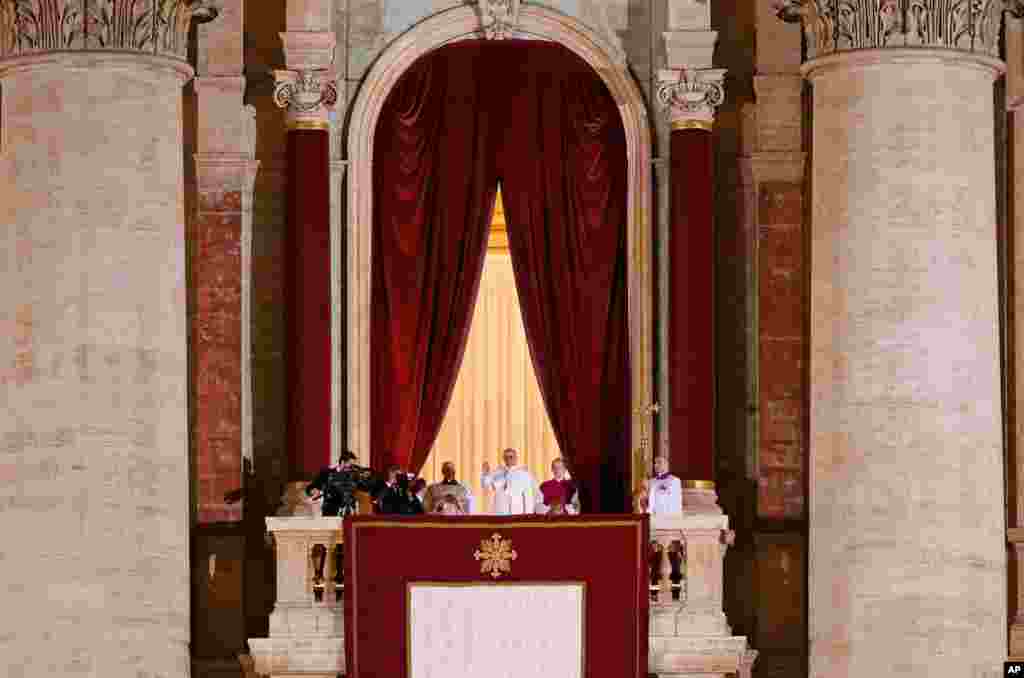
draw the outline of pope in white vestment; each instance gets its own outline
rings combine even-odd
[[[654,462],[656,475],[649,480],[648,513],[661,515],[682,513],[682,488],[680,479],[668,472],[668,463],[665,457],[657,457]]]
[[[494,471],[490,470],[489,465],[485,461],[481,477],[481,486],[486,489],[494,489],[493,514],[500,515],[534,514],[542,500],[538,482],[526,468],[516,466],[518,453],[512,449],[505,449],[504,454],[505,464]]]

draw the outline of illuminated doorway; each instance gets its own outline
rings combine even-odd
[[[464,357],[438,437],[420,474],[429,484],[441,480],[441,465],[451,460],[456,466],[456,478],[471,489],[474,499],[474,512],[489,512],[491,497],[482,492],[480,477],[482,463],[487,460],[494,469],[501,461],[501,453],[507,446],[519,450],[519,464],[526,466],[540,483],[550,477],[550,463],[561,454],[542,397],[530,357],[521,315],[509,249],[501,191],[499,186],[489,235],[488,248]]]

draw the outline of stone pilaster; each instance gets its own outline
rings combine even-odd
[[[1005,66],[995,58],[1003,3],[983,2],[976,12],[950,13],[928,2],[926,12],[901,14],[896,5],[867,3],[848,15],[811,1],[782,10],[803,21],[811,59],[801,68],[813,86],[813,220],[811,253],[810,576],[810,676],[861,676],[900,670],[944,678],[999,675],[1006,655],[1006,561],[999,361],[993,82]]]
[[[243,105],[246,82],[242,72],[243,3],[239,0],[224,0],[220,20],[201,32],[201,71],[195,80],[198,114],[196,167],[198,202],[193,227],[190,273],[193,298],[191,324],[192,376],[194,410],[192,434],[197,477],[199,523],[240,521],[243,502],[226,503],[225,494],[241,489],[244,458],[252,461],[251,308],[252,190],[259,163],[255,159],[255,108]]]
[[[0,382],[7,414],[2,424],[6,490],[0,521],[4,536],[0,572],[6,587],[4,607],[19,613],[0,615],[0,673],[7,675],[63,675],[81,673],[119,678],[146,674],[182,678],[189,675],[190,603],[185,234],[182,141],[182,86],[193,74],[184,57],[189,22],[198,14],[213,17],[200,3],[165,2],[137,8],[130,2],[4,2],[0,2],[0,73],[5,141],[0,158],[0,270],[0,316],[8,329],[0,333]]]

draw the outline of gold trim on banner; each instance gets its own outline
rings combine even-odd
[[[586,613],[587,581],[531,581],[499,582],[491,581],[469,582],[418,581],[406,583],[405,627],[406,633],[406,678],[412,678],[412,669],[411,618],[412,614],[411,601],[412,587],[417,586],[427,586],[461,588],[476,586],[495,586],[510,587],[517,586],[524,587],[528,586],[577,587],[581,590],[579,616],[580,620],[579,633],[579,642],[581,650],[580,659],[580,676],[585,676],[587,650],[586,646],[587,636],[586,632],[587,620]]]
[[[713,122],[704,120],[687,119],[672,122],[671,127],[672,131],[695,129],[712,132],[713,126]]]
[[[533,522],[516,524],[512,523],[484,522],[459,522],[458,516],[450,522],[430,521],[430,522],[418,520],[411,522],[384,520],[362,521],[352,523],[352,528],[357,529],[363,527],[379,527],[416,528],[433,527],[483,529],[548,528],[570,528],[579,529],[593,527],[640,527],[641,523],[632,521],[589,521],[583,524],[572,521],[560,522]]]
[[[306,120],[296,120],[286,122],[286,130],[318,130],[329,131],[329,121]]]
[[[715,482],[708,480],[682,480],[682,487],[688,489],[702,489],[711,490],[715,489]]]

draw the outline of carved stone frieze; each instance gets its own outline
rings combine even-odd
[[[520,0],[478,0],[478,10],[480,17],[482,31],[487,39],[504,39],[510,36],[518,25]]]
[[[188,33],[192,21],[206,22],[216,17],[219,10],[208,0],[0,0],[0,58],[17,56],[47,51],[92,50],[134,51],[186,59]]]
[[[329,129],[329,110],[338,100],[338,89],[334,78],[327,69],[297,71],[280,70],[274,71],[277,82],[274,93],[274,101],[279,107],[288,109],[288,127],[294,129],[302,128]]]
[[[1004,10],[1020,16],[1024,10],[1024,4],[1019,0],[785,0],[775,5],[777,16],[784,21],[802,24],[805,36],[806,58],[811,59],[832,53],[859,49],[916,47],[941,48],[973,52],[995,57],[999,57],[999,35]]]
[[[723,83],[725,69],[681,69],[679,70],[664,70],[659,73],[659,84],[656,94],[658,100],[669,116],[670,123],[673,129],[682,129],[692,127],[710,129],[713,124],[715,111],[725,98]]]

